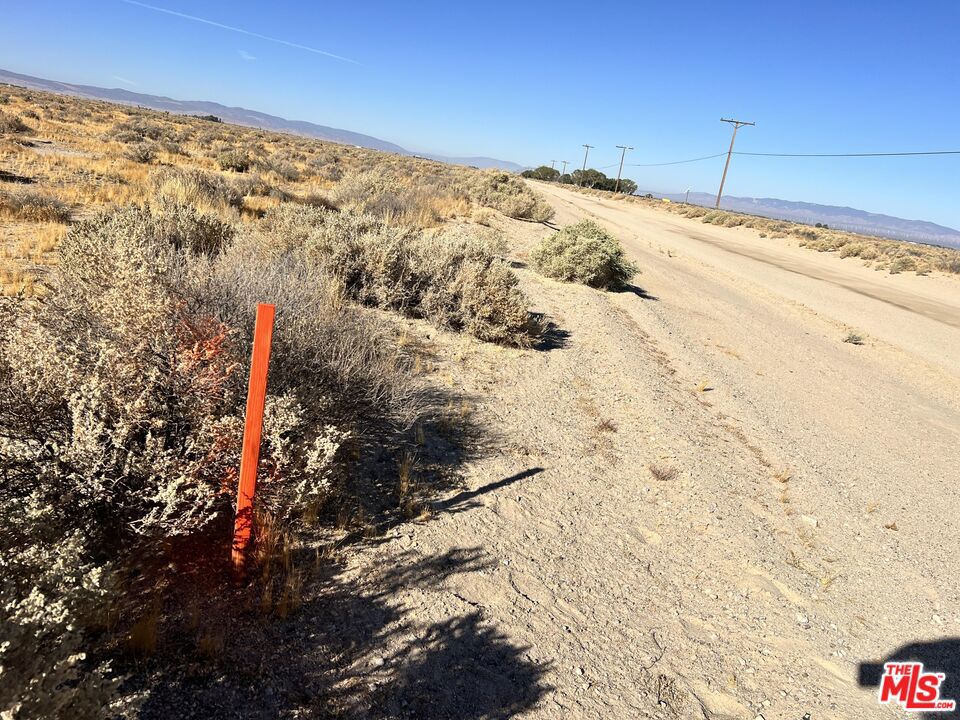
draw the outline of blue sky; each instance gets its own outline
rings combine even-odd
[[[5,5],[0,26],[0,67],[52,79],[128,89],[178,98],[212,100],[371,134],[412,149],[460,155],[487,155],[536,166],[554,159],[582,163],[582,143],[594,145],[590,164],[599,168],[618,161],[617,143],[632,145],[627,163],[668,162],[723,152],[729,142],[729,128],[718,119],[733,116],[758,123],[738,134],[737,150],[813,153],[960,149],[960,63],[956,41],[960,10],[957,0],[792,2],[497,2],[282,2],[151,0],[148,5],[210,21],[201,22],[122,0],[92,0],[82,3],[35,0]],[[922,158],[837,159],[734,158],[725,193],[845,205],[960,227],[960,155]],[[625,173],[645,188],[662,191],[715,190],[724,161],[720,159],[658,168],[627,167]]]

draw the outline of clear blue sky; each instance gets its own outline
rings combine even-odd
[[[489,2],[414,0],[406,2],[283,2],[150,0],[149,5],[217,23],[205,23],[120,0],[90,0],[83,3],[34,0],[5,3],[0,31],[0,67],[52,79],[128,89],[178,98],[211,100],[372,134],[412,149],[460,155],[487,155],[534,166],[557,158],[580,166],[583,142],[595,145],[590,164],[599,167],[617,162],[616,144],[634,145],[628,163],[673,161],[725,151],[730,131],[718,118],[734,116],[758,123],[739,132],[737,148],[744,151],[841,152],[960,149],[960,4],[957,0],[741,2]],[[960,156],[878,159],[769,159],[740,156],[733,160],[726,193],[845,205],[960,227]],[[640,187],[664,191],[716,190],[723,159],[662,168],[627,168]]]

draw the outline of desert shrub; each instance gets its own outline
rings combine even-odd
[[[408,212],[413,203],[413,199],[407,188],[395,176],[383,171],[370,170],[349,174],[337,185],[333,194],[334,200],[339,207],[361,214],[370,214],[389,220]]]
[[[12,134],[30,132],[31,129],[20,117],[0,111],[0,133]]]
[[[107,138],[124,143],[139,143],[149,140],[157,141],[163,139],[165,131],[163,127],[140,118],[132,118],[115,124],[107,134]]]
[[[252,173],[231,179],[231,185],[241,196],[256,196],[265,197],[269,196],[276,188],[268,182],[258,173]]]
[[[216,216],[200,213],[192,206],[169,200],[160,200],[151,208],[153,221],[157,234],[178,250],[185,250],[197,255],[211,255],[219,252],[230,244],[236,234],[234,224],[224,222]]]
[[[9,94],[4,93],[0,93],[0,105],[5,105],[9,103],[10,98]]]
[[[327,164],[316,170],[316,175],[322,180],[329,182],[337,182],[343,178],[344,172],[340,166],[335,164]]]
[[[869,246],[864,243],[848,242],[840,246],[838,254],[841,258],[862,256]]]
[[[229,149],[217,154],[215,159],[222,170],[227,170],[242,173],[246,172],[250,167],[252,163],[248,155],[241,151],[234,149]]]
[[[257,230],[264,245],[289,247],[304,246],[312,264],[317,270],[338,280],[346,296],[361,304],[393,310],[409,316],[427,319],[439,326],[469,333],[483,340],[520,346],[529,345],[536,332],[527,310],[528,301],[517,286],[517,279],[506,263],[498,258],[492,241],[462,231],[442,234],[431,234],[391,225],[373,216],[346,212],[338,213],[310,207],[286,205],[269,211]]]
[[[59,200],[39,192],[23,188],[10,189],[0,188],[0,215],[21,220],[35,222],[67,222],[70,218],[70,208]]]
[[[889,268],[889,272],[892,274],[897,274],[903,272],[917,269],[917,263],[915,258],[911,256],[902,256],[893,260]]]
[[[141,142],[129,146],[123,155],[129,159],[138,163],[150,163],[155,159],[156,155],[155,149],[153,145],[149,143]]]
[[[337,204],[329,197],[321,193],[307,193],[299,196],[291,196],[291,200],[301,204],[317,208],[321,208],[329,210],[339,210]]]
[[[60,532],[56,524],[60,519],[54,509],[45,503],[42,495],[16,499],[14,507],[0,511],[4,526],[0,548],[0,602],[4,615],[0,630],[0,714],[12,720],[106,717],[106,707],[114,700],[118,682],[107,663],[94,661],[88,657],[83,627],[99,624],[98,610],[109,602],[108,567],[95,565],[85,556],[82,532]],[[6,502],[10,497],[9,488],[4,488],[0,496]]]
[[[388,168],[373,169],[347,174],[336,187],[332,195],[332,205],[361,214],[370,214],[392,223],[418,228],[434,227],[442,222],[449,209],[456,209],[455,189],[440,183],[432,182],[425,178],[403,178]]]
[[[97,660],[111,643],[103,637],[105,612],[115,606],[136,607],[161,583],[164,542],[190,538],[194,554],[205,547],[226,559],[230,539],[223,524],[232,505],[243,423],[244,378],[256,301],[274,302],[279,306],[264,434],[260,504],[283,522],[294,522],[303,504],[321,497],[346,476],[343,444],[411,424],[418,409],[417,391],[404,362],[378,323],[342,302],[341,287],[308,262],[303,248],[261,245],[253,236],[210,238],[210,227],[188,207],[126,208],[76,225],[62,242],[51,295],[41,304],[4,304],[0,335],[0,539],[0,597],[6,614],[0,630],[0,711],[8,718],[104,716],[117,683],[108,666]],[[137,562],[137,582],[116,583]],[[159,554],[157,568],[141,560]],[[205,531],[220,528],[216,541]]]
[[[340,158],[336,155],[325,149],[321,149],[310,157],[306,162],[306,173],[319,175],[324,171],[335,166],[339,171]]]
[[[544,239],[531,253],[531,259],[535,268],[542,274],[562,281],[582,283],[594,288],[615,289],[626,284],[638,271],[636,265],[625,258],[623,248],[617,240],[599,225],[589,220],[568,226]]]
[[[270,157],[257,161],[256,164],[259,169],[266,172],[272,172],[284,180],[289,181],[296,181],[300,179],[300,172],[293,163],[291,155],[283,153],[277,153]]]
[[[519,177],[500,171],[491,170],[473,174],[468,184],[470,195],[477,203],[497,210],[510,217],[545,223],[555,215],[553,209],[530,189]]]
[[[243,200],[243,193],[221,175],[194,169],[161,168],[151,173],[149,183],[155,197],[161,201],[169,201],[194,207],[201,211],[222,212],[241,207]]]
[[[156,144],[160,149],[165,152],[172,155],[184,156],[188,155],[179,142],[172,139],[165,139]]]

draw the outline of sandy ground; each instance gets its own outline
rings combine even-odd
[[[350,665],[338,685],[356,717],[704,718],[825,719],[905,716],[902,710],[878,705],[870,664],[891,657],[920,659],[948,674],[943,696],[960,698],[960,560],[957,556],[960,444],[960,284],[955,278],[889,275],[746,230],[718,228],[658,211],[538,185],[558,210],[558,224],[591,216],[616,234],[643,269],[633,292],[607,293],[546,280],[521,266],[517,271],[536,308],[557,324],[547,348],[516,352],[433,331],[436,374],[474,399],[462,411],[493,435],[487,450],[469,463],[463,489],[435,502],[431,519],[399,526],[352,559],[342,577],[357,602],[323,620],[358,640],[338,657]],[[505,227],[518,260],[549,228],[513,222]],[[862,347],[842,342],[849,330],[866,337]]]

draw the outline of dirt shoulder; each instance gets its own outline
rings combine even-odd
[[[349,562],[341,581],[355,584],[357,598],[377,598],[376,633],[369,633],[370,614],[347,611],[335,622],[368,642],[350,646],[349,671],[340,682],[346,713],[373,717],[798,718],[895,717],[876,703],[876,688],[858,685],[861,663],[882,659],[913,642],[931,657],[959,633],[957,534],[960,388],[960,307],[947,278],[878,277],[850,262],[686,220],[558,190],[548,192],[561,223],[592,216],[618,235],[644,270],[633,292],[605,293],[546,280],[521,267],[517,270],[535,306],[556,324],[547,347],[530,351],[509,350],[428,331],[437,377],[476,399],[461,410],[495,439],[466,469],[465,488],[435,502],[431,519],[394,529]],[[547,228],[511,221],[506,229],[518,261]],[[868,338],[862,347],[842,342],[849,328]],[[432,568],[397,581],[404,568]]]

